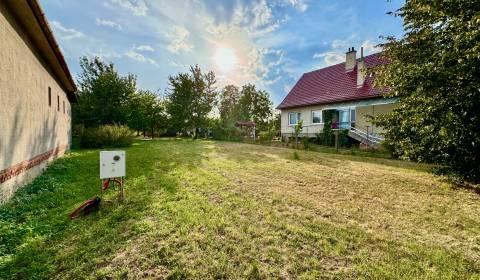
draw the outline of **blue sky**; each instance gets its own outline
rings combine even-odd
[[[229,84],[241,85],[250,82],[269,92],[276,106],[280,102],[303,73],[343,61],[346,49],[353,46],[358,49],[363,46],[367,54],[377,52],[375,45],[380,42],[379,35],[389,35],[402,36],[402,23],[400,19],[389,16],[385,13],[399,8],[404,1],[368,0],[343,0],[337,1],[321,0],[121,0],[40,0],[69,65],[70,69],[76,77],[79,72],[79,56],[98,56],[107,61],[113,62],[122,74],[131,73],[137,75],[139,88],[152,90],[162,94],[168,86],[168,76],[187,71],[189,66],[197,64],[203,69],[215,71],[219,87]]]

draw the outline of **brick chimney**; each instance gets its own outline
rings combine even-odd
[[[349,48],[347,53],[346,54],[345,71],[352,71],[355,66],[356,62],[356,51],[353,46],[352,48]]]
[[[365,80],[366,73],[364,72],[366,71],[365,67],[365,63],[363,53],[363,47],[361,47],[361,55],[359,60],[357,63],[357,88],[359,88],[363,87]]]

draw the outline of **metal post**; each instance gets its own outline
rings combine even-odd
[[[336,129],[335,132],[335,144],[336,152],[338,152],[339,145],[338,140],[338,131],[340,130]]]
[[[366,127],[367,129],[367,134],[366,139],[367,137],[367,147],[369,148],[370,147],[369,138],[369,127],[371,127],[367,125]]]

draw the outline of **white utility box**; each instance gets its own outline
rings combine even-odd
[[[126,173],[126,166],[125,151],[100,151],[100,179],[103,179],[119,177],[124,177]]]

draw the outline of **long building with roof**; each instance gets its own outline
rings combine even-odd
[[[30,181],[43,171],[48,162],[62,155],[69,149],[71,142],[71,103],[76,102],[76,86],[57,42],[54,37],[44,13],[37,0],[1,0],[0,5],[0,162],[0,203],[7,201],[19,187]]]

